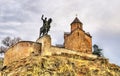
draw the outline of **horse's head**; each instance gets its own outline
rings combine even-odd
[[[51,20],[53,19],[49,18],[48,23],[49,24],[53,21]]]

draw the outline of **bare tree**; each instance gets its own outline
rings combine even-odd
[[[14,45],[20,41],[21,41],[21,38],[20,37],[16,37],[12,39],[9,37],[7,37],[3,39],[2,42],[2,44],[5,46],[1,46],[0,49],[0,53],[5,53],[8,48]]]
[[[6,46],[6,47],[10,47],[11,45],[11,38],[9,37],[7,37],[2,40],[2,44]]]
[[[3,46],[0,46],[0,53],[4,53],[5,52],[7,48]]]

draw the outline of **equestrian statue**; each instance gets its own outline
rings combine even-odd
[[[43,18],[45,16],[43,15],[42,14],[41,20],[43,21],[43,25],[40,29],[40,33],[39,37],[43,36],[48,34],[48,31],[50,31],[50,24],[52,21],[52,19],[50,17],[47,21],[47,17]]]

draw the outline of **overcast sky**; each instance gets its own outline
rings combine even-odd
[[[70,30],[70,23],[73,21],[77,14],[79,16],[77,16],[83,24],[84,30],[92,35],[92,38],[93,44],[98,44],[103,50],[105,57],[110,59],[109,60],[113,63],[117,63],[116,64],[120,65],[120,19],[120,0],[0,0],[0,40],[1,40],[7,36],[14,37],[20,37],[24,40],[36,41],[39,35],[39,28],[42,26],[42,22],[41,17],[43,13],[46,17],[54,19],[51,25],[51,29],[49,33],[51,35],[52,39],[52,43],[53,45],[58,44],[62,44],[64,39],[63,40],[63,36],[64,32],[69,32]]]

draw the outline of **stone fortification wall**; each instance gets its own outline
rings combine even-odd
[[[60,55],[64,53],[71,54],[75,54],[76,55],[88,57],[93,58],[97,58],[97,56],[95,55],[85,53],[76,51],[75,50],[71,50],[63,48],[61,48],[54,46],[51,45],[51,37],[49,35],[45,35],[47,36],[42,37],[37,40],[37,42],[42,44],[42,54],[40,54],[44,56],[45,55],[54,55],[55,54]]]
[[[5,54],[4,63],[4,65],[8,65],[10,63],[14,61],[17,61],[23,58],[25,58],[31,55],[38,54],[42,56],[46,56],[46,55],[50,56],[55,55],[60,55],[64,54],[69,55],[77,55],[83,57],[93,58],[97,58],[97,56],[95,55],[85,53],[76,51],[75,50],[71,50],[63,48],[61,48],[54,46],[51,45],[51,37],[48,35],[46,35],[40,38],[38,38],[36,42],[29,42],[31,41],[21,42],[17,43],[17,44],[10,48],[8,50]]]
[[[29,56],[34,53],[34,54],[38,54],[39,53],[40,55],[41,49],[41,45],[42,44],[33,42],[27,41],[22,41],[13,46],[9,48],[5,54],[4,61],[4,66],[9,64],[10,63],[14,61],[21,60],[19,59],[25,58]]]
[[[52,46],[50,49],[51,51],[51,55],[63,55],[61,54],[72,55],[70,54],[74,55],[78,55],[82,57],[86,57],[95,59],[96,58],[98,57],[95,55],[85,53],[81,52],[78,52],[73,50],[69,50],[64,48],[60,48]]]

